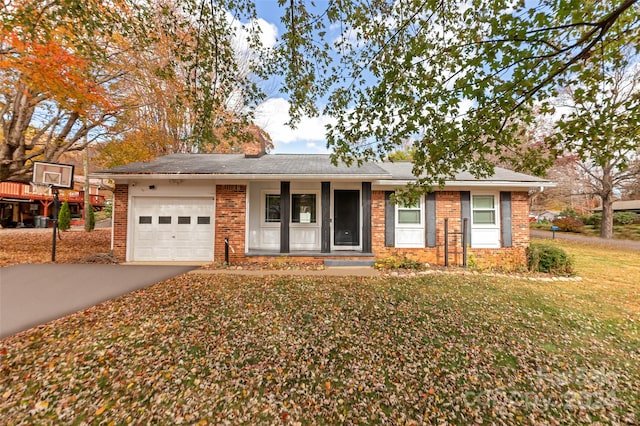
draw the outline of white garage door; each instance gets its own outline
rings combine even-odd
[[[133,201],[134,206],[133,243],[133,260],[138,261],[213,261],[214,233],[214,201],[210,199],[186,198],[158,198],[136,197]]]

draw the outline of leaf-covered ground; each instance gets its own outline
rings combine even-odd
[[[411,279],[287,277],[240,277],[212,275],[184,275],[10,338],[0,341],[0,417],[5,424],[126,424],[297,424],[386,423],[401,424],[482,423],[509,424],[640,423],[640,311],[611,305],[605,313],[594,308],[596,295],[559,298],[544,292],[544,285],[482,277],[432,276]]]
[[[52,247],[52,230],[37,230],[21,229],[19,230],[0,230],[0,266],[28,263],[46,263],[51,261]],[[110,229],[97,229],[91,232],[86,232],[79,230],[74,230],[61,233],[60,238],[56,242],[56,263],[72,263],[92,261],[97,261],[96,254],[106,254],[110,252]]]

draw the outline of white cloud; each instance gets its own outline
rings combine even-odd
[[[260,36],[260,40],[263,47],[267,48],[271,48],[275,46],[277,41],[278,33],[278,28],[273,24],[261,18],[259,18],[252,23],[258,26],[261,31]]]
[[[255,122],[270,135],[276,151],[284,145],[300,142],[306,143],[302,149],[313,149],[317,152],[327,152],[325,147],[326,143],[326,130],[325,126],[334,121],[327,116],[311,117],[304,117],[294,130],[285,124],[290,120],[289,111],[289,102],[282,98],[271,98],[262,103],[256,108],[255,117]]]

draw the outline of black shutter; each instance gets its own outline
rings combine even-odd
[[[395,247],[395,205],[391,201],[391,197],[394,192],[392,191],[385,191],[385,247]]]
[[[468,219],[467,233],[466,238],[467,245],[471,245],[471,196],[470,191],[460,191],[461,205],[461,227],[464,222],[464,218]]]
[[[501,227],[501,231],[502,247],[513,247],[512,238],[512,213],[511,196],[511,192],[500,192],[500,205]]]
[[[436,192],[431,192],[426,195],[426,213],[425,211],[426,218],[425,222],[426,226],[426,247],[436,247]]]
[[[289,238],[290,206],[290,182],[285,182],[281,182],[280,199],[280,253],[289,253],[290,249]]]
[[[363,219],[362,230],[363,235],[362,240],[362,251],[365,253],[371,253],[372,249],[372,226],[371,221],[372,217],[372,187],[371,182],[362,182],[362,215]]]
[[[321,253],[329,253],[330,251],[331,236],[330,227],[330,182],[322,182],[321,185]]]

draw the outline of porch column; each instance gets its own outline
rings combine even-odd
[[[290,220],[290,182],[286,181],[282,181],[280,185],[280,253],[289,253],[290,251],[289,226]]]
[[[330,214],[330,182],[322,182],[321,185],[321,253],[329,253],[331,246]]]
[[[367,253],[372,253],[372,228],[371,224],[372,218],[372,189],[371,182],[362,182],[362,216],[363,220],[362,229],[362,252]]]

